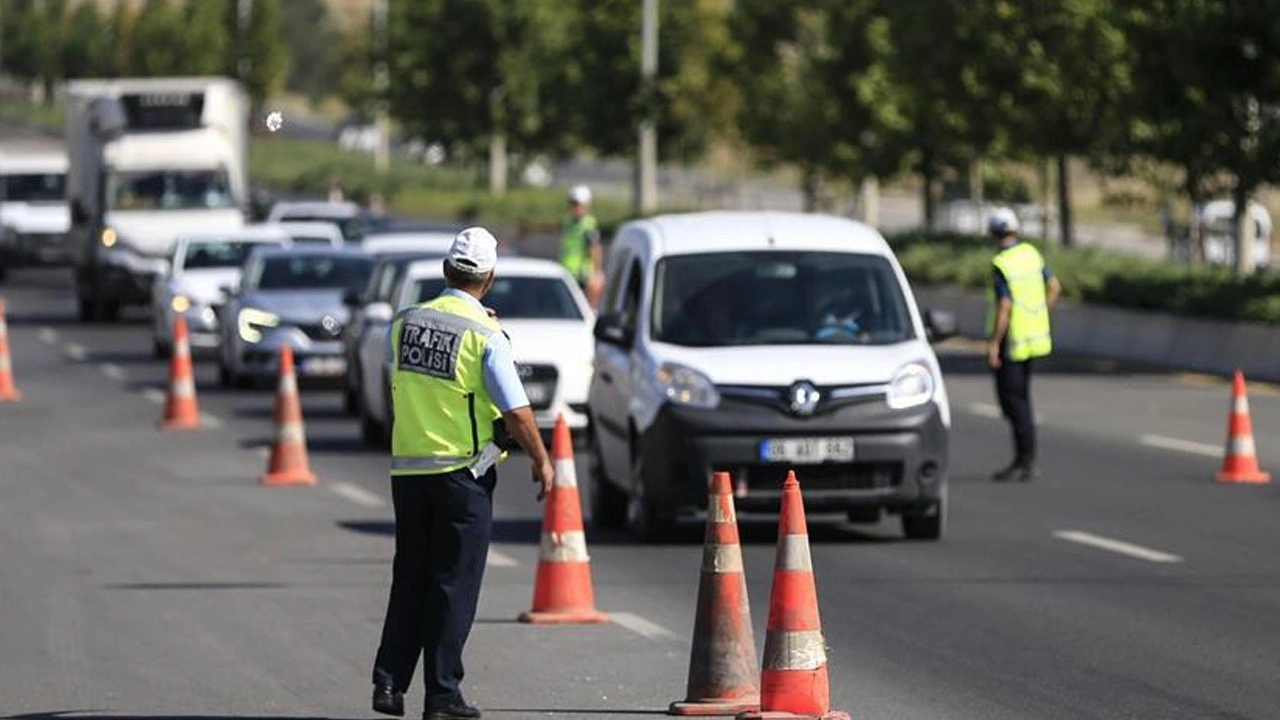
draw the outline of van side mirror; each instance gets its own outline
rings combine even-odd
[[[618,312],[611,312],[599,316],[593,328],[593,334],[596,339],[605,343],[629,348],[633,340],[633,333],[628,327],[623,314]]]
[[[363,304],[362,299],[363,292],[360,289],[349,288],[344,291],[342,298],[343,304],[348,306],[357,307]]]
[[[941,342],[958,334],[957,322],[954,313],[935,309],[927,309],[924,313],[924,322],[926,329],[928,342]]]
[[[382,325],[389,324],[393,319],[394,315],[394,311],[392,307],[389,303],[381,302],[371,304],[364,309],[363,313],[365,321],[371,324],[377,324]]]

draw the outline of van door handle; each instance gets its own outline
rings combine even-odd
[[[613,380],[612,375],[606,371],[601,371],[599,374],[601,380],[605,383],[611,384]]]

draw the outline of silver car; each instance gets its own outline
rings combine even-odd
[[[248,380],[274,377],[278,372],[279,351],[286,345],[293,347],[298,377],[340,379],[346,374],[347,364],[341,338],[351,310],[341,302],[348,289],[365,287],[375,260],[359,250],[305,246],[285,249],[265,248],[255,250],[246,262],[240,288],[228,288],[232,297],[222,309],[220,326],[222,334],[219,357],[219,379],[224,387],[245,385]]]

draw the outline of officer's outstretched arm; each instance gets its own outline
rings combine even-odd
[[[530,407],[526,405],[503,413],[503,420],[508,432],[528,455],[531,462],[534,482],[540,486],[538,500],[543,499],[551,490],[554,480],[554,469],[538,428],[536,420]]]
[[[1062,288],[1060,281],[1055,274],[1048,279],[1047,286],[1047,295],[1046,300],[1049,307],[1054,307],[1061,294]]]

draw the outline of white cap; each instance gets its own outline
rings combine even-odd
[[[585,185],[577,185],[571,189],[568,196],[570,201],[579,204],[590,204],[592,197],[590,189]]]
[[[994,211],[988,220],[988,230],[990,233],[1003,236],[1011,233],[1015,233],[1019,231],[1019,221],[1017,216],[1012,209],[1002,207]]]
[[[459,269],[471,273],[484,275],[494,270],[497,260],[497,240],[490,232],[481,227],[470,227],[460,232],[455,238],[446,256],[448,262]]]

